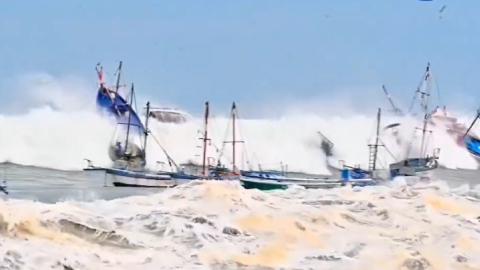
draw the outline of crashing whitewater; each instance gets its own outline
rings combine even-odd
[[[82,84],[80,79],[65,78],[57,79],[47,75],[38,75],[22,78],[17,90],[24,94],[8,104],[24,110],[0,115],[0,162],[7,162],[65,170],[80,170],[85,166],[84,159],[88,158],[99,166],[107,166],[111,163],[107,152],[116,128],[113,120],[100,116],[96,110],[94,100],[96,88]],[[318,174],[329,174],[327,163],[334,167],[338,166],[339,160],[343,160],[349,165],[368,165],[368,143],[372,143],[374,138],[376,108],[371,108],[371,115],[354,113],[342,116],[325,113],[320,114],[306,113],[284,113],[274,118],[240,120],[237,126],[237,138],[245,141],[237,147],[237,166],[244,169],[273,169]],[[203,130],[202,118],[200,114],[190,122],[182,124],[163,124],[153,120],[149,122],[152,133],[177,163],[199,162],[202,151],[199,131]],[[389,151],[380,150],[381,163],[384,165],[405,157],[409,143],[416,135],[410,155],[414,154],[420,147],[420,132],[414,133],[415,127],[421,127],[421,123],[411,118],[398,118],[384,113],[382,119],[382,127],[394,123],[403,123],[399,128],[401,142],[388,131],[383,132],[381,139]],[[441,128],[429,127],[434,132],[427,137],[428,152],[432,152],[434,148],[441,148],[439,161],[442,166],[449,168],[477,169],[478,164],[465,149],[458,147],[453,139]],[[229,144],[223,146],[222,141],[231,140],[231,121],[226,117],[229,104],[211,104],[215,108],[222,107],[226,109],[223,115],[211,118],[208,132],[211,139],[207,155],[227,165],[232,163],[232,150]],[[148,166],[152,169],[160,169],[157,161],[168,162],[164,154],[153,139],[148,142]],[[334,145],[333,151],[334,156],[327,159],[321,149],[321,138],[317,131],[321,131]],[[468,123],[469,117],[458,116],[460,122]],[[480,127],[474,127],[475,132],[480,134]],[[205,101],[198,100],[199,108]],[[239,111],[242,112],[242,104],[238,104]],[[141,111],[138,116],[144,117]]]
[[[437,270],[444,269],[480,269],[479,243],[480,189],[466,185],[453,189],[441,180],[409,186],[399,178],[390,186],[367,187],[361,190],[344,187],[333,190],[308,190],[299,188],[270,192],[243,189],[238,182],[197,181],[148,196],[135,196],[107,201],[97,200],[92,202],[68,201],[47,204],[28,200],[0,199],[0,259],[4,269],[219,269],[379,269]],[[86,87],[65,87],[66,83],[47,76],[40,78],[44,86],[38,88],[38,79],[24,84],[23,94],[30,97],[28,104],[11,103],[27,110],[0,115],[0,161],[65,170],[81,170],[85,164],[83,159],[87,157],[102,167],[110,164],[107,148],[115,132],[114,120],[102,117],[95,110],[93,89]],[[371,109],[372,115],[360,114],[340,115],[288,113],[275,118],[240,120],[237,138],[246,142],[239,149],[236,160],[248,169],[247,159],[254,169],[278,169],[287,165],[288,170],[319,174],[328,174],[327,159],[321,149],[320,131],[334,143],[333,155],[328,161],[332,165],[343,159],[349,164],[367,165],[368,143],[372,142],[375,129],[375,109]],[[162,124],[151,120],[152,133],[175,160],[180,163],[200,161],[201,116],[185,124]],[[428,139],[429,150],[440,147],[440,164],[449,168],[476,169],[477,162],[440,128],[430,128],[434,135]],[[381,139],[395,157],[405,155],[405,143],[412,139],[414,128],[420,124],[413,120],[384,115],[381,126],[400,122],[399,137],[393,137],[390,130],[383,132]],[[218,158],[223,141],[230,140],[229,118],[222,116],[213,116],[209,130],[211,140],[208,156]],[[157,161],[167,161],[160,149],[151,139],[148,150],[148,164],[154,169]],[[394,159],[387,151],[380,151],[381,160],[386,164]],[[231,149],[225,148],[222,163],[231,161]],[[82,106],[66,106],[71,100],[82,101]],[[418,151],[420,145],[417,139],[411,151]]]

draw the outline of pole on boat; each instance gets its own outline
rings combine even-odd
[[[147,137],[149,132],[148,128],[148,124],[150,108],[150,102],[148,101],[146,105],[146,117],[145,122],[144,139],[144,146],[143,146],[144,154],[146,157],[146,153]]]
[[[208,100],[205,104],[204,126],[204,137],[199,139],[203,140],[203,155],[202,160],[203,158],[202,165],[202,175],[205,176],[206,176],[206,165],[207,145],[207,141],[211,140],[208,137],[208,128],[209,108],[209,103]]]
[[[232,141],[226,141],[223,143],[231,143],[232,145],[232,171],[235,173],[237,171],[236,164],[236,158],[235,160],[236,155],[236,151],[235,144],[238,143],[244,143],[244,141],[237,141],[236,138],[236,129],[235,131],[236,123],[236,105],[234,101],[232,104],[231,110],[232,124]]]
[[[124,154],[125,156],[128,146],[129,134],[130,130],[131,114],[129,110],[128,112],[128,116],[127,131],[125,145]],[[129,104],[130,108],[133,103],[134,91],[134,84],[132,83],[131,89],[130,102]]]
[[[369,166],[368,170],[372,172],[376,170],[376,166],[378,154],[378,147],[380,146],[384,146],[379,144],[380,138],[379,140],[380,128],[381,114],[381,110],[379,107],[377,115],[376,128],[376,133],[375,144],[370,144],[368,145],[370,149]]]
[[[475,118],[468,129],[467,130],[462,137],[462,138],[466,138],[465,137],[473,127],[478,119],[480,118],[480,109],[478,109],[477,112],[477,114]]]
[[[116,82],[115,92],[116,94],[120,86],[120,81],[122,69],[122,61],[120,61],[118,69],[117,81]]]
[[[377,115],[377,120],[376,137],[374,149],[375,153],[374,151],[373,167],[373,170],[377,169],[376,168],[376,164],[378,152],[379,140],[380,125],[381,117],[381,110],[379,107]]]
[[[423,124],[422,132],[422,136],[421,149],[420,148],[421,152],[422,157],[424,152],[423,149],[424,151],[425,136],[427,125],[428,114],[426,112],[425,114]]]

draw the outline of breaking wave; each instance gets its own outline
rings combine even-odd
[[[465,186],[451,190],[438,181],[433,185],[364,188],[361,192],[349,188],[334,190],[307,190],[300,188],[268,193],[255,190],[245,190],[237,182],[195,181],[187,185],[181,186],[150,196],[137,196],[109,201],[81,202],[65,202],[53,204],[34,203],[18,200],[0,201],[0,234],[4,236],[0,251],[5,269],[108,269],[377,269],[476,269],[480,266],[479,253],[479,192]]]
[[[12,107],[4,107],[5,114],[0,115],[0,161],[67,170],[83,169],[85,157],[92,160],[98,165],[107,166],[110,162],[107,150],[115,128],[112,120],[101,117],[95,110],[95,87],[69,78],[58,79],[45,75],[24,78],[17,92],[24,94],[20,97],[12,98]],[[368,161],[368,143],[372,142],[375,129],[375,107],[371,115],[361,114],[340,115],[305,113],[286,113],[270,119],[249,119],[239,121],[237,137],[245,142],[239,146],[236,157],[237,162],[241,167],[257,169],[261,165],[262,169],[275,169],[280,170],[282,166],[290,171],[320,174],[328,174],[327,159],[321,149],[321,138],[317,132],[320,131],[334,143],[333,157],[328,158],[329,164],[336,166],[339,160],[345,160],[349,164],[359,164],[366,165]],[[153,134],[177,163],[200,162],[201,149],[198,131],[202,129],[202,116],[198,117],[185,124],[162,124],[154,120],[150,121]],[[442,130],[433,128],[433,134],[429,144],[430,150],[441,147],[440,164],[448,168],[458,168],[475,169],[478,165],[473,158]],[[212,117],[209,132],[211,140],[208,156],[218,158],[224,140],[231,140],[227,111],[229,104],[222,104],[226,109],[222,117]],[[397,147],[397,139],[386,133],[381,137],[391,154],[384,150],[380,154],[384,163],[392,161],[405,155],[406,144]],[[386,115],[382,120],[383,126],[401,121],[400,135],[405,143],[413,138],[414,126],[421,126],[415,119],[399,118]],[[158,166],[157,161],[166,161],[164,154],[153,140],[149,140],[148,165],[153,168]],[[226,145],[223,152],[222,162],[227,165],[232,161],[231,146]],[[204,100],[198,100],[199,107],[203,106]],[[217,109],[221,104],[211,104]],[[418,149],[419,139],[413,149]],[[12,108],[22,108],[22,110],[12,110]],[[241,113],[242,105],[238,104]]]

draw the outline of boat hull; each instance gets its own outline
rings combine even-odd
[[[265,191],[272,190],[284,190],[288,188],[290,184],[281,183],[277,181],[265,180],[252,179],[244,178],[240,178],[240,181],[242,185],[245,189],[256,189]]]
[[[342,182],[338,180],[296,180],[292,181],[284,180],[280,181],[278,180],[255,178],[246,177],[241,177],[239,180],[245,189],[271,190],[283,190],[293,186],[299,186],[303,187],[307,189],[327,189],[339,187],[342,185]]]
[[[473,136],[467,135],[464,139],[465,146],[467,150],[477,161],[478,162],[480,162],[480,140],[477,138]]]
[[[145,132],[145,128],[143,124],[135,111],[130,107],[125,99],[121,95],[112,93],[107,94],[108,91],[101,88],[98,90],[96,102],[98,108],[102,111],[106,111],[109,115],[113,115],[116,119],[118,124],[128,124],[132,127],[138,128],[141,133]],[[128,115],[130,115],[130,120],[128,116]]]
[[[106,173],[112,177],[112,184],[117,187],[136,187],[163,188],[168,188],[177,186],[179,181],[172,179],[170,175],[162,174],[158,175],[145,173],[141,172],[136,172],[124,170],[116,169],[105,169]]]

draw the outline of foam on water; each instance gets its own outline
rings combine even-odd
[[[150,196],[138,196],[109,201],[81,202],[65,202],[53,204],[34,203],[20,200],[0,201],[2,243],[0,247],[0,256],[6,269],[373,269],[480,269],[479,251],[480,208],[479,195],[475,190],[450,190],[440,182],[430,185],[365,188],[361,191],[349,188],[333,190],[306,190],[301,188],[267,193],[255,190],[245,190],[237,182],[194,182]]]
[[[0,115],[0,162],[8,161],[24,165],[33,165],[66,170],[78,170],[85,166],[83,158],[92,159],[97,165],[107,166],[111,163],[107,153],[107,148],[113,136],[115,127],[111,119],[102,118],[95,110],[95,87],[67,78],[58,79],[45,75],[22,78],[18,92],[23,94],[11,102],[15,108],[23,109],[14,113]],[[349,164],[359,164],[366,165],[368,161],[368,150],[367,143],[372,142],[375,125],[375,110],[371,110],[372,115],[354,113],[341,115],[302,113],[285,113],[275,118],[239,120],[237,139],[245,140],[244,146],[240,145],[236,155],[237,166],[257,168],[260,163],[263,169],[280,169],[282,165],[288,165],[288,170],[312,173],[328,174],[325,155],[320,149],[321,139],[316,131],[320,131],[335,143],[332,165],[336,165],[338,160],[344,160]],[[185,124],[163,124],[150,120],[153,135],[159,140],[173,158],[179,163],[191,161],[200,162],[201,149],[198,131],[204,127],[200,116]],[[442,129],[430,127],[434,134],[429,145],[430,151],[435,147],[441,148],[440,163],[449,168],[475,169],[478,165],[465,149],[458,147],[452,138]],[[397,147],[397,139],[385,132],[381,138],[396,158],[403,158],[408,143],[413,138],[414,128],[421,124],[412,118],[399,118],[386,115],[382,118],[383,126],[401,121],[400,134],[403,138],[401,146]],[[209,132],[212,144],[209,148],[209,156],[217,158],[224,140],[231,140],[228,116],[212,116]],[[153,140],[149,140],[148,165],[153,168],[157,166],[157,161],[166,161],[165,156]],[[228,165],[233,159],[231,155],[231,145],[226,145],[222,162]],[[384,150],[381,155],[384,164],[395,160]],[[225,107],[227,114],[228,104],[211,104],[214,108]],[[419,149],[420,140],[416,140],[412,152]],[[238,104],[241,113],[242,104]],[[204,101],[199,101],[200,108]]]

